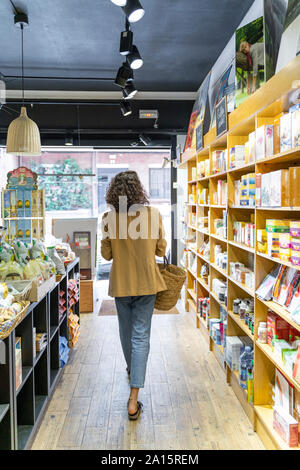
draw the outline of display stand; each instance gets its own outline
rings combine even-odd
[[[61,279],[40,301],[30,304],[25,317],[4,341],[6,352],[6,363],[0,366],[0,450],[20,450],[30,448],[43,415],[63,370],[60,366],[59,349],[59,336],[68,338],[68,326],[67,309],[64,315],[60,318],[59,311],[59,293],[61,289],[67,293],[68,279],[74,279],[80,269],[79,260],[75,259],[66,269],[66,273]],[[22,382],[16,391],[15,337],[22,337]],[[43,332],[47,334],[47,342],[45,347],[33,357],[33,330],[34,326],[37,332]],[[75,315],[80,315],[79,301],[73,306]]]
[[[270,347],[257,341],[257,330],[259,322],[266,321],[268,308],[272,309],[300,332],[300,326],[292,321],[287,311],[273,302],[264,302],[255,295],[255,291],[272,268],[279,264],[291,265],[290,263],[275,259],[258,252],[255,248],[251,248],[233,241],[233,221],[249,221],[250,214],[254,214],[256,230],[265,228],[266,219],[284,218],[300,220],[300,207],[294,207],[243,207],[235,206],[234,182],[249,173],[266,173],[279,169],[300,165],[300,146],[293,149],[247,165],[217,174],[212,174],[212,153],[216,150],[226,150],[236,145],[243,144],[248,140],[248,135],[262,125],[272,123],[287,107],[287,96],[293,88],[294,81],[299,80],[300,60],[299,56],[272,78],[253,95],[228,116],[228,131],[217,139],[215,127],[204,136],[204,147],[198,153],[190,149],[184,154],[180,168],[186,168],[188,177],[188,197],[204,187],[210,192],[210,202],[217,188],[217,180],[227,181],[228,187],[228,197],[223,205],[187,203],[188,215],[193,214],[196,221],[201,217],[210,215],[209,226],[201,230],[195,225],[187,224],[187,238],[196,233],[197,249],[186,247],[197,257],[197,268],[195,272],[188,268],[185,308],[194,315],[196,325],[203,333],[207,339],[210,350],[214,352],[224,372],[224,377],[234,390],[252,424],[268,449],[290,449],[273,428],[272,422],[273,412],[271,402],[270,384],[274,376],[275,368],[279,369],[299,392],[300,384],[294,380]],[[227,336],[240,336],[247,335],[254,343],[254,405],[248,404],[247,393],[239,385],[237,374],[231,371],[224,361],[224,352],[222,347],[215,344],[210,336],[205,322],[197,312],[197,302],[200,297],[210,297],[210,316],[217,319],[220,315],[220,305],[227,310]],[[255,301],[254,316],[255,320],[254,335],[233,311],[233,300],[238,297],[252,297]],[[253,267],[255,278],[255,290],[230,278],[229,264],[233,261],[240,261]],[[226,283],[228,295],[227,307],[222,304],[211,288],[213,278],[220,278]],[[214,261],[214,248],[216,244],[220,245],[228,257],[226,270],[222,270]],[[205,159],[210,159],[210,176],[194,179],[193,169]],[[214,220],[222,218],[223,211],[227,211],[227,238],[215,234]],[[205,259],[198,251],[204,239],[210,241],[210,259]],[[205,282],[200,275],[201,266],[205,263],[209,265],[210,283]]]

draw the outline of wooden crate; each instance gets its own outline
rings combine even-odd
[[[93,289],[94,281],[92,280],[80,280],[80,312],[91,313],[93,312],[94,306],[94,302]]]

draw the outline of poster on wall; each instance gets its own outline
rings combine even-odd
[[[206,106],[208,94],[209,85],[210,83],[211,73],[210,71],[202,83],[200,88],[199,95],[197,102],[197,108],[200,122],[201,121],[203,121],[205,117],[206,111]]]
[[[257,19],[236,30],[236,90],[235,97],[236,107],[238,107],[244,100],[258,89],[265,81],[265,55],[264,32],[264,23],[263,16]]]
[[[210,71],[202,83],[199,92],[199,96],[195,102],[190,120],[187,137],[186,139],[184,151],[185,151],[189,148],[196,146],[196,137],[195,132],[194,134],[195,129],[199,127],[200,123],[204,124],[209,117],[209,113],[207,109],[207,102],[208,92],[211,74]]]
[[[300,0],[288,0],[287,10],[286,13],[283,31],[281,39],[278,57],[276,67],[276,73],[280,71],[284,67],[300,53]]]
[[[265,73],[266,81],[270,79],[275,74],[281,40],[284,28],[286,15],[288,4],[288,0],[264,0],[264,11],[265,33]]]
[[[193,109],[190,119],[187,136],[186,139],[185,143],[184,152],[188,149],[192,147],[192,143],[193,135],[195,127],[197,117],[196,102]]]
[[[210,128],[214,127],[216,124],[215,108],[218,103],[226,96],[226,91],[228,90],[229,80],[230,75],[233,67],[231,64],[229,67],[215,84],[215,85],[212,90],[211,99],[211,108],[212,106],[211,115],[211,119]]]

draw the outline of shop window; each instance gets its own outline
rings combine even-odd
[[[165,200],[170,199],[170,168],[149,168],[149,191],[151,199],[163,199]]]

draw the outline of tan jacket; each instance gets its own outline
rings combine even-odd
[[[102,221],[102,230],[103,238],[101,242],[101,253],[103,258],[107,260],[113,259],[112,267],[110,272],[109,295],[113,297],[152,295],[167,289],[164,281],[157,266],[155,255],[161,257],[165,255],[167,242],[164,238],[164,232],[161,215],[157,209],[149,206],[144,206],[142,213],[138,212],[134,215],[111,212],[104,214]],[[121,224],[121,233],[119,230]]]

